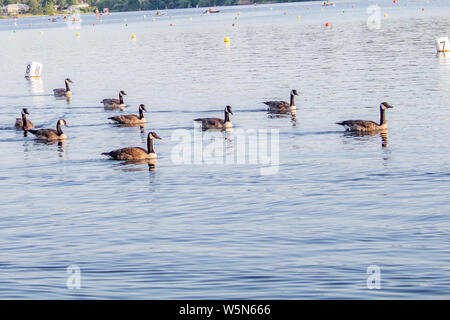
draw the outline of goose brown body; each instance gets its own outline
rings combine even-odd
[[[216,118],[198,118],[193,120],[202,124],[202,128],[203,130],[212,129],[217,129],[230,128],[232,127],[231,122],[229,118],[229,114],[233,114],[232,110],[230,106],[228,106],[224,109],[225,113],[224,119]]]
[[[52,129],[48,129],[30,130],[28,131],[35,135],[37,139],[42,140],[50,141],[59,140],[66,140],[67,136],[63,133],[61,127],[62,125],[67,126],[67,122],[63,119],[58,120],[56,127],[58,128],[56,130]]]
[[[139,107],[139,115],[130,114],[128,115],[123,115],[111,117],[107,118],[117,123],[122,124],[141,124],[146,122],[146,120],[144,117],[143,112],[148,110],[144,107],[146,106],[142,104]]]
[[[100,102],[103,103],[105,108],[112,109],[119,109],[123,110],[126,106],[123,99],[123,95],[127,95],[126,94],[124,91],[120,91],[119,94],[119,99],[104,99]]]
[[[135,160],[152,159],[156,159],[157,157],[156,153],[153,148],[153,139],[162,139],[154,132],[149,132],[147,139],[147,151],[143,148],[139,147],[128,147],[115,150],[105,153],[101,154],[106,155],[115,160]]]
[[[25,108],[23,108],[21,114],[21,118],[16,118],[16,120],[15,125],[16,129],[21,129],[26,130],[33,129],[34,127],[33,123],[29,120],[26,117],[27,114],[29,114],[27,109]]]
[[[295,100],[294,96],[298,95],[297,91],[295,89],[291,91],[290,100],[290,102],[282,101],[268,101],[262,102],[268,106],[268,110],[272,112],[283,113],[291,112],[295,110]]]
[[[69,83],[74,83],[68,78],[66,78],[65,81],[65,88],[57,88],[53,90],[55,96],[62,97],[62,96],[71,97],[72,93],[69,86]]]
[[[363,120],[348,120],[336,123],[345,127],[346,131],[365,132],[374,132],[378,131],[387,130],[387,123],[385,113],[386,109],[393,108],[390,104],[386,102],[382,102],[380,105],[380,124],[373,121]]]

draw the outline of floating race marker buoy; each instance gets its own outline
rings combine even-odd
[[[325,25],[328,29],[330,27],[330,23],[328,22],[326,22]]]
[[[450,52],[450,47],[449,38],[447,37],[441,37],[436,39],[436,46],[437,52],[441,53]]]
[[[386,14],[388,13],[384,14],[384,18],[388,18],[388,14]]]
[[[81,34],[77,32],[76,35],[76,37],[79,37],[80,35]]]
[[[38,62],[34,62],[34,61],[27,64],[25,75],[26,78],[37,78],[41,76],[42,68],[42,64]]]
[[[234,27],[237,25],[234,23],[231,25]]]
[[[171,27],[174,25],[171,23],[170,26]]]
[[[225,37],[224,40],[225,43],[229,43],[230,41],[229,37]]]
[[[136,35],[134,34],[132,34],[131,37],[132,39],[136,39]]]
[[[40,35],[44,34],[43,33],[43,31],[40,31]]]
[[[300,19],[301,17],[302,16],[297,16],[297,19]]]
[[[193,20],[191,16],[189,19],[189,21],[192,21]]]

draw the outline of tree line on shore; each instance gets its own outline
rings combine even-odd
[[[128,11],[147,10],[183,8],[207,7],[233,5],[244,2],[241,0],[82,0],[84,1],[73,0],[0,0],[0,4],[1,6],[18,3],[25,4],[30,7],[29,12],[31,14],[45,14],[50,15],[55,13],[59,10],[67,8],[72,5],[76,5],[82,3],[86,3],[90,5],[90,8],[85,11],[91,11],[97,8],[101,10],[108,7],[110,11]],[[248,3],[261,3],[294,2],[307,1],[305,0],[249,0]],[[55,5],[57,8],[55,11]]]

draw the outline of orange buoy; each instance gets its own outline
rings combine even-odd
[[[330,23],[326,22],[325,25],[326,27],[330,27]]]

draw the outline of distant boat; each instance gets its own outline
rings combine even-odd
[[[323,4],[323,6],[335,6],[335,4],[331,2],[325,1]]]
[[[210,9],[204,11],[203,14],[218,13],[221,11],[219,10],[212,10],[212,8],[208,8]]]
[[[167,12],[162,11],[164,12],[162,12],[158,10],[157,9],[156,14],[157,16],[161,16],[167,14]]]

